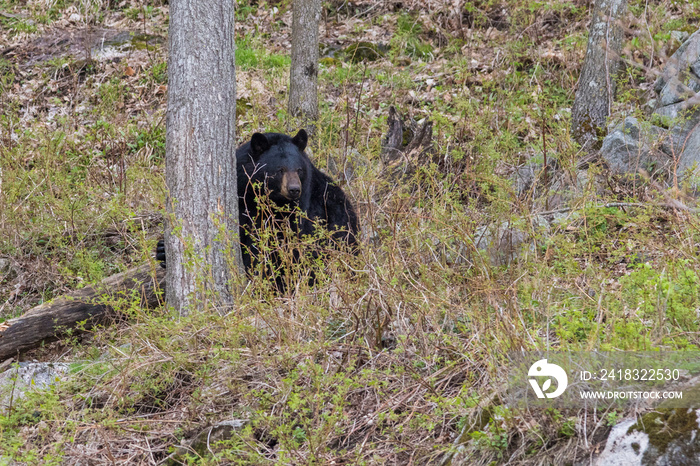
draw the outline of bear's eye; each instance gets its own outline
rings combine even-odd
[[[303,172],[303,169],[301,168],[300,167],[297,171],[300,176]]]
[[[281,167],[278,171],[279,174],[283,174],[284,173],[284,169],[282,168]]]

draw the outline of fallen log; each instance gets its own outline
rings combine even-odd
[[[155,307],[160,304],[161,297],[157,290],[164,288],[165,269],[149,264],[106,278],[98,285],[88,286],[34,307],[20,317],[0,323],[0,362],[21,352],[39,346],[43,341],[57,338],[70,329],[74,329],[82,322],[86,323],[79,328],[86,330],[102,322],[111,315],[113,310],[108,303],[111,299],[120,296],[131,297],[138,292],[143,307]]]

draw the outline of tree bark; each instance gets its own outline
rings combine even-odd
[[[620,68],[623,32],[620,20],[626,9],[626,0],[595,0],[589,32],[588,44],[572,110],[572,133],[575,139],[584,149],[591,150],[599,147],[601,138],[605,135],[607,122],[616,90],[616,76]]]
[[[293,5],[292,40],[289,104],[288,109],[292,116],[301,117],[304,126],[313,133],[315,123],[318,118],[318,88],[317,84],[319,57],[319,25],[321,18],[321,0],[294,0]]]
[[[164,285],[165,270],[157,266],[154,272],[152,264],[146,264],[138,268],[106,278],[100,285],[86,287],[32,308],[20,317],[0,323],[0,361],[16,355],[20,352],[37,347],[44,341],[56,338],[77,327],[79,323],[85,322],[81,329],[88,329],[99,323],[104,322],[114,311],[107,303],[110,296],[115,297],[119,296],[130,297],[137,291],[141,298],[141,306],[152,308],[162,304],[156,291]]]
[[[211,298],[226,306],[233,302],[231,279],[236,271],[243,269],[238,238],[238,201],[236,185],[235,132],[235,81],[234,2],[214,0],[172,0],[170,4],[169,57],[168,77],[169,81],[166,127],[166,184],[169,191],[165,236],[167,263],[166,284],[166,303],[185,315],[192,305],[204,305]]]

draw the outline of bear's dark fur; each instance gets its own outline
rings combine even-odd
[[[259,256],[255,232],[265,226],[274,224],[261,213],[262,198],[265,194],[274,208],[275,221],[289,221],[290,228],[299,236],[313,235],[318,225],[330,231],[335,247],[353,250],[357,241],[358,219],[353,206],[340,187],[314,166],[305,152],[308,138],[303,128],[293,137],[277,133],[254,133],[251,139],[236,150],[240,235],[244,265],[248,272],[255,265]],[[155,256],[165,266],[165,251],[161,239]],[[279,289],[284,289],[282,277],[277,274],[276,281]]]

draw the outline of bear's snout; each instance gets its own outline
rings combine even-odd
[[[296,200],[300,198],[301,194],[301,181],[297,172],[288,172],[283,175],[281,194],[286,198],[292,200]]]

